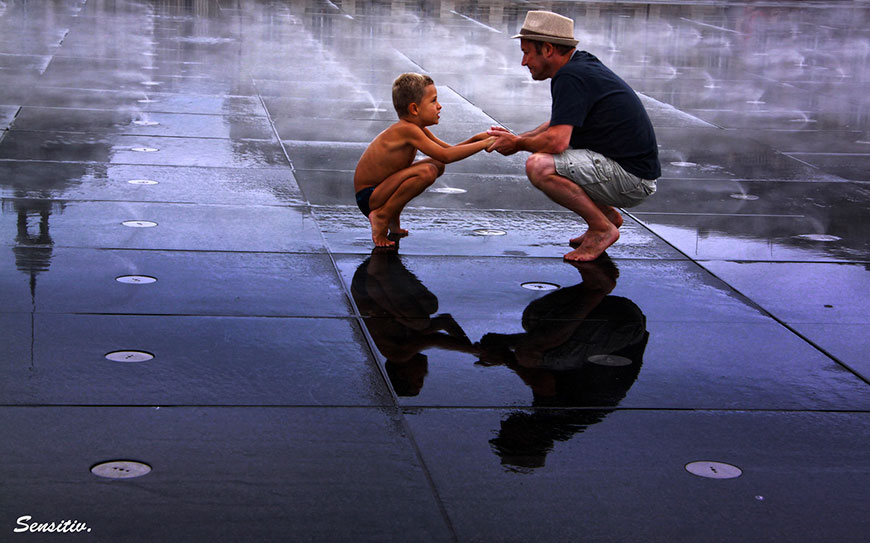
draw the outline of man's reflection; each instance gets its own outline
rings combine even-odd
[[[530,412],[514,412],[502,421],[498,435],[489,442],[508,470],[525,471],[542,466],[555,441],[564,441],[603,419],[610,412],[606,409],[617,406],[637,378],[648,338],[645,316],[635,304],[626,298],[610,295],[616,284],[619,269],[607,256],[591,262],[573,264],[581,273],[582,283],[559,289],[530,303],[522,315],[523,334],[487,334],[480,340],[480,365],[503,365],[514,371],[531,388],[534,398],[533,407],[586,407],[605,408],[592,410],[540,409]]]
[[[475,352],[475,349],[463,330],[450,314],[432,315],[438,310],[438,300],[402,262],[397,252],[393,250],[375,249],[370,257],[357,268],[351,283],[351,294],[365,320],[368,330],[380,352],[387,360],[385,366],[389,378],[398,396],[414,396],[420,393],[428,368],[428,357],[420,352],[431,347],[464,352]]]

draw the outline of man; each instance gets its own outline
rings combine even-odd
[[[523,54],[522,65],[527,67],[535,80],[551,79],[552,110],[550,120],[532,131],[516,135],[501,127],[493,127],[488,133],[497,139],[486,150],[508,155],[521,151],[532,152],[526,163],[526,172],[532,184],[554,201],[580,215],[588,225],[587,232],[569,241],[574,249],[563,257],[571,261],[590,261],[597,258],[618,239],[623,219],[616,207],[633,207],[655,192],[655,181],[661,174],[655,133],[648,116],[636,93],[620,78],[588,52],[574,50],[578,42],[573,36],[574,24],[572,19],[548,11],[529,11],[518,36]]]

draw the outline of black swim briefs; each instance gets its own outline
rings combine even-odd
[[[370,215],[371,211],[369,204],[370,197],[376,187],[369,187],[364,189],[363,189],[356,193],[356,201],[359,208],[364,215],[368,217]]]

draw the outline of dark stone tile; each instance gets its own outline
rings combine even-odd
[[[397,116],[389,99],[370,99],[364,96],[354,96],[352,100],[316,100],[312,98],[300,98],[284,96],[277,97],[263,96],[263,102],[270,115],[275,119],[277,126],[286,120],[309,119],[314,125],[321,119],[336,119],[342,121],[354,121],[361,120],[382,121],[390,124],[396,121]]]
[[[811,130],[765,130],[757,129],[741,130],[741,133],[752,139],[763,143],[779,151],[786,153],[830,153],[833,148],[842,153],[870,153],[870,137],[865,137],[864,133],[859,130],[848,130],[840,127],[836,129],[826,129],[818,128]]]
[[[52,245],[58,247],[238,251],[319,252],[325,251],[320,231],[307,208],[284,206],[242,206],[112,202],[96,202],[15,199],[5,201],[0,219],[0,239],[7,244],[14,242],[24,247],[32,245]],[[125,225],[125,221],[148,221],[157,225]],[[29,223],[23,226],[21,221],[26,219]]]
[[[106,109],[137,112],[155,112],[222,115],[266,116],[262,105],[257,98],[245,96],[194,94],[174,94],[162,92],[154,92],[154,89],[139,89],[126,91],[83,89],[64,87],[54,87],[39,85],[22,102],[35,107],[56,107]]]
[[[431,259],[407,259],[375,254],[356,269],[349,280],[343,259],[338,263],[392,383],[404,406],[534,406],[711,409],[846,409],[870,407],[864,396],[866,385],[774,320],[764,318],[747,304],[741,317],[736,294],[713,282],[696,273],[695,283],[660,264],[619,261],[620,269],[611,270],[609,289],[605,263],[586,264],[570,283],[553,280],[553,266],[543,266],[538,280],[563,287],[552,292],[526,293],[519,285],[524,271],[509,263],[484,269],[473,261],[455,262],[451,285],[437,279],[452,272],[431,267]],[[457,273],[486,278],[486,287],[473,292],[457,292]],[[626,363],[611,368],[608,356]],[[671,292],[678,282],[685,284],[684,292]],[[415,272],[403,265],[409,260]]]
[[[814,129],[818,121],[814,118],[816,113],[810,110],[775,107],[770,107],[765,104],[752,106],[753,100],[747,100],[748,104],[742,104],[743,109],[700,109],[686,108],[685,111],[721,128],[737,130],[750,129],[783,130],[791,130]],[[734,107],[741,107],[740,103]]]
[[[85,134],[65,133],[49,135],[37,132],[11,132],[0,144],[0,159],[69,161],[78,162],[109,162],[117,164],[137,164],[218,167],[262,167],[287,166],[286,157],[278,143],[262,140],[225,140],[198,138],[160,138],[149,136],[131,136],[108,133]],[[157,152],[140,152],[133,149],[152,148]]]
[[[0,500],[11,527],[19,515],[31,515],[35,521],[49,522],[61,518],[78,519],[93,530],[87,536],[97,541],[125,541],[242,539],[273,540],[297,533],[312,541],[386,541],[398,534],[415,541],[452,541],[412,446],[393,413],[379,409],[255,408],[3,408],[2,414],[6,429],[17,437],[14,441],[6,440],[2,446],[4,491]],[[95,477],[88,470],[97,463],[129,458],[150,464],[153,471],[140,479],[114,481]]]
[[[109,89],[130,89],[160,86],[197,93],[209,88],[233,94],[257,95],[252,82],[241,70],[215,70],[216,66],[225,65],[228,58],[238,58],[242,55],[240,39],[218,36],[179,36],[177,31],[171,35],[164,35],[141,28],[142,23],[149,20],[148,14],[142,13],[108,23],[79,24],[70,30],[57,54],[57,62],[52,62],[45,71],[43,79],[47,84],[86,88]],[[104,40],[93,40],[94,32],[103,36]],[[83,23],[89,20],[80,18],[76,22]],[[148,80],[156,83],[143,86]]]
[[[107,131],[116,134],[143,136],[166,136],[196,138],[248,139],[274,140],[274,132],[267,118],[237,115],[218,115],[153,113],[138,111],[105,111],[23,107],[15,121],[14,128],[18,130],[36,131],[98,133]]]
[[[52,57],[45,55],[28,55],[0,53],[0,73],[4,78],[15,78],[21,75],[37,75],[42,74]]]
[[[870,305],[870,271],[867,264],[806,263],[724,262],[711,261],[702,263],[704,267],[739,291],[748,296],[777,318],[789,324],[870,324],[870,315],[867,310]]]
[[[787,155],[818,168],[822,171],[850,180],[869,182],[870,180],[870,150],[866,148],[862,154],[855,153],[851,154],[835,152],[825,153],[799,153],[791,152]]]
[[[225,65],[219,61],[220,54],[204,55],[200,58],[194,59],[161,54],[162,50],[155,52],[152,48],[154,44],[142,39],[143,50],[130,52],[121,58],[55,55],[46,73],[46,80],[64,86],[83,86],[73,84],[79,81],[75,75],[79,73],[136,73],[143,78],[186,77],[196,77],[225,79],[229,76]],[[186,37],[187,40],[200,40],[204,42],[212,42],[217,45],[226,38],[214,37]]]
[[[0,131],[7,129],[12,122],[15,116],[19,109],[19,106],[11,105],[0,105]]]
[[[564,287],[576,285],[583,280],[577,268],[558,259],[536,259],[532,266],[526,258],[509,258],[393,256],[378,253],[372,257],[375,267],[370,269],[368,256],[336,256],[336,263],[345,283],[354,287],[370,282],[386,285],[396,281],[402,282],[393,286],[397,299],[408,298],[407,292],[430,292],[437,300],[438,313],[449,313],[461,321],[487,319],[512,326],[518,325],[527,306],[543,295],[542,291],[523,288],[525,282],[544,282]],[[616,260],[619,276],[613,295],[627,298],[639,307],[649,320],[683,323],[697,322],[706,323],[726,322],[748,324],[769,322],[768,318],[757,307],[694,263],[683,261],[657,260]],[[361,311],[362,316],[378,317],[376,303],[371,312]]]
[[[660,145],[659,156],[662,166],[662,178],[718,179],[773,179],[810,181],[840,181],[837,177],[827,174],[755,141],[749,140],[739,133],[712,128],[661,128],[656,130],[657,140]]]
[[[578,532],[588,541],[627,541],[642,533],[647,541],[666,542],[709,535],[719,541],[754,541],[769,528],[787,540],[823,541],[829,538],[856,543],[862,539],[862,504],[869,466],[861,444],[869,424],[862,414],[828,413],[773,413],[553,411],[453,410],[409,410],[407,418],[460,540],[563,541],[577,537]],[[705,479],[689,474],[683,467],[693,461],[718,461],[738,466],[744,475],[732,480]],[[661,522],[676,515],[679,522]]]
[[[587,229],[582,219],[570,212],[480,210],[472,208],[460,209],[406,209],[402,214],[402,226],[410,231],[410,236],[399,241],[401,254],[470,256],[561,257],[571,250],[568,240],[583,233]],[[313,211],[332,253],[370,253],[373,247],[370,222],[356,207],[318,207]],[[621,229],[621,237],[609,250],[610,255],[620,258],[684,258],[680,254],[628,217]]]
[[[870,253],[868,225],[862,220],[869,191],[863,185],[849,183],[793,182],[778,182],[771,180],[725,180],[659,179],[657,194],[629,212],[637,219],[691,257],[705,259],[770,260],[810,260],[865,261]],[[824,241],[814,241],[810,236],[833,236]]]
[[[31,96],[33,92],[32,85],[36,77],[19,77],[9,80],[0,80],[0,103],[4,108],[9,107],[17,109]]]
[[[840,324],[796,323],[791,326],[810,341],[822,348],[844,366],[860,376],[866,381],[870,381],[870,366],[866,354],[870,348],[870,324]]]
[[[355,321],[341,319],[122,316],[49,314],[38,313],[33,320],[32,336],[19,333],[8,338],[19,343],[11,349],[26,356],[3,358],[1,391],[6,404],[137,405],[151,406],[158,405],[389,405],[393,402]],[[141,362],[118,362],[105,359],[106,354],[117,351],[144,351],[155,358]]]
[[[824,238],[832,234],[816,234],[819,225],[808,218],[791,216],[693,215],[678,216],[639,213],[636,218],[646,227],[690,258],[703,260],[780,261],[826,261],[843,262],[867,260],[866,248],[855,249],[843,245],[835,236],[831,242]],[[752,234],[743,236],[732,227],[735,222],[742,223],[737,231],[753,230]],[[817,241],[805,236],[821,236],[823,240]]]
[[[54,313],[75,313],[165,315],[275,316],[299,317],[348,316],[352,313],[346,295],[327,255],[298,254],[161,251],[115,251],[53,248],[49,246],[8,247],[0,253],[0,260],[4,290],[4,311],[32,311]],[[157,279],[155,283],[125,284],[118,282],[116,278],[130,275],[149,276]]]
[[[1,161],[0,166],[0,194],[5,197],[66,200],[84,200],[246,205],[301,205],[305,203],[293,174],[289,169],[216,168],[136,165],[119,165],[18,161]],[[130,184],[136,180],[157,182],[157,184]],[[10,202],[4,205],[13,207],[22,205]],[[32,204],[22,200],[25,208]]]
[[[807,409],[860,410],[870,407],[866,383],[774,321],[762,323],[692,323],[649,320],[631,320],[640,307],[630,299],[613,295],[601,302],[601,308],[630,308],[626,313],[613,313],[612,321],[595,312],[585,321],[557,321],[524,330],[520,318],[483,320],[462,318],[462,312],[450,313],[456,321],[448,325],[446,316],[414,320],[382,316],[367,318],[365,324],[379,351],[381,361],[402,406],[545,407],[655,409]],[[614,368],[596,362],[609,355],[626,358],[632,364]],[[547,348],[540,366],[523,366],[537,359],[521,348]],[[457,327],[468,336],[470,343],[450,333]],[[405,299],[402,307],[407,313],[412,302]]]

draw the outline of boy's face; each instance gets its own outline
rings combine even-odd
[[[425,87],[423,96],[419,104],[417,104],[418,116],[423,122],[424,126],[439,124],[441,106],[437,99],[437,91],[435,85],[430,84]]]

